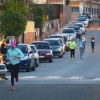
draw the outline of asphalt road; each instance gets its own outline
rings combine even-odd
[[[82,59],[80,59],[78,46],[77,46],[74,60],[70,60],[70,53],[68,52],[67,51],[63,58],[55,58],[53,59],[53,63],[43,62],[45,63],[40,63],[39,67],[37,67],[35,72],[26,72],[22,71],[19,73],[20,79],[21,80],[17,83],[15,83],[15,91],[11,91],[10,88],[10,79],[5,81],[4,80],[0,81],[0,100],[100,100],[100,32],[99,30],[95,30],[91,29],[93,30],[88,30],[86,33],[87,40],[86,47],[86,51],[85,51]],[[93,54],[91,51],[90,38],[92,34],[94,34],[96,38],[95,52]],[[7,76],[8,78],[10,77],[9,72]]]

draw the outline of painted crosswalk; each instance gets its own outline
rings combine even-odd
[[[78,76],[67,77],[65,76],[22,76],[24,77],[19,77],[21,81],[22,80],[39,80],[37,79],[42,80],[54,80],[52,79],[59,80],[92,80],[97,81],[95,80],[100,80],[100,77],[89,78]],[[6,77],[10,79],[10,76]]]

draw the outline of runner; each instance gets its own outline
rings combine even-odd
[[[94,50],[95,42],[95,38],[93,34],[92,35],[90,41],[91,39],[91,50],[94,54]]]
[[[70,56],[71,58],[69,59],[74,59],[75,55],[76,41],[75,43],[74,38],[72,38],[69,44],[70,52]]]
[[[82,40],[84,43],[84,50],[83,50],[85,53],[85,47],[87,38],[86,37],[84,32],[82,35]]]
[[[81,59],[83,55],[84,45],[84,41],[83,43],[82,38],[80,38],[79,43],[80,56]]]

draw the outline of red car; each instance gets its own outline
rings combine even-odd
[[[30,44],[34,44],[37,48],[39,55],[39,61],[47,61],[52,62],[53,60],[53,53],[51,48],[48,42],[42,41],[35,41]]]

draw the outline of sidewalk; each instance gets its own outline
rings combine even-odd
[[[75,21],[70,21],[70,22],[65,24],[61,29],[60,27],[56,33],[53,34],[57,34],[61,33],[63,28],[68,28],[66,27],[72,26]]]

